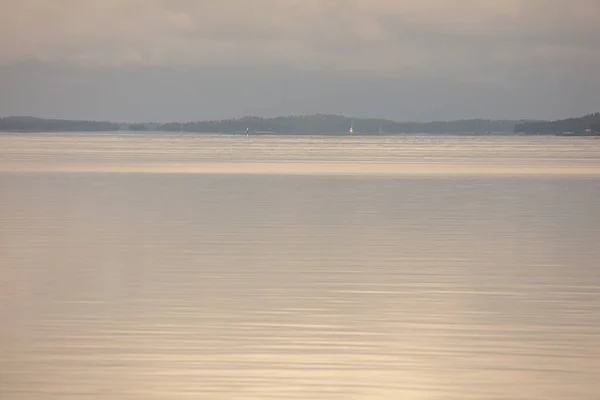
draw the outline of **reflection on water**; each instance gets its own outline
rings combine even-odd
[[[591,140],[535,139],[492,138],[493,153],[480,138],[432,138],[390,139],[397,154],[388,148],[388,138],[364,139],[369,145],[349,145],[349,139],[287,138],[253,138],[249,148],[239,138],[49,137],[0,136],[0,303],[0,398],[5,399],[433,399],[594,399],[600,391],[597,375],[600,370],[600,215],[600,176],[594,173],[544,174],[449,174],[410,175],[397,173],[381,176],[346,173],[341,176],[319,174],[328,159],[344,162],[357,155],[356,165],[431,165],[443,161],[469,168],[484,166],[543,166],[586,166],[588,173],[599,166],[600,143]],[[159,174],[85,172],[87,163],[102,166],[149,163],[166,168],[181,161],[193,164],[195,173]],[[201,168],[210,162],[237,163],[268,163],[276,174],[211,174]],[[309,174],[293,175],[281,172],[287,162],[321,166]],[[321,160],[309,161],[307,142],[312,140]],[[271,149],[286,156],[269,156]]]
[[[386,137],[264,137],[187,135],[150,133],[152,134],[92,135],[66,134],[62,135],[40,134],[35,136],[14,134],[0,136],[0,144],[5,157],[0,158],[0,172],[53,172],[190,173],[340,175],[512,175],[600,175],[600,141],[594,138],[538,137],[476,137],[404,136]]]

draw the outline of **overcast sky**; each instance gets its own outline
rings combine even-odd
[[[531,118],[554,119],[600,111],[600,0],[0,0],[0,115],[32,115],[48,117],[157,121],[206,119],[252,115],[267,116],[323,112],[359,116],[372,116],[414,121],[469,118]]]

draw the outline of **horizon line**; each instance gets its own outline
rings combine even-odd
[[[309,113],[305,114],[288,114],[276,116],[245,115],[236,117],[214,118],[179,120],[148,120],[144,121],[136,120],[121,121],[106,119],[68,118],[64,117],[49,117],[29,115],[14,115],[0,116],[0,119],[15,118],[24,118],[44,120],[66,121],[89,122],[100,122],[120,124],[179,124],[215,122],[232,120],[233,121],[238,121],[246,119],[254,119],[271,120],[283,118],[324,117],[335,117],[350,120],[360,120],[383,121],[392,123],[413,124],[423,124],[474,121],[507,122],[548,122],[557,120],[526,118],[513,119],[509,118],[496,119],[481,117],[421,121],[411,120],[399,120],[382,117],[365,117],[347,116],[343,114],[325,113]],[[568,117],[571,118],[581,118],[579,117]],[[594,113],[584,115],[594,115]]]

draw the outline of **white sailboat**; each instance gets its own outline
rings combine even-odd
[[[354,134],[353,119],[351,122],[351,125],[349,129],[350,136],[352,136],[353,132]]]

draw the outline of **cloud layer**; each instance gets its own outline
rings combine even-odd
[[[266,115],[312,112],[331,112],[419,120],[479,117],[506,118],[557,118],[597,111],[600,97],[600,1],[589,0],[297,0],[0,0],[4,3],[0,19],[0,110],[4,114],[34,114],[47,116],[131,119],[190,119],[255,114]]]
[[[5,5],[0,23],[0,60],[5,63],[25,58],[99,66],[148,65],[152,66],[261,65],[278,65],[321,70],[351,70],[398,73],[453,73],[467,76],[480,75],[484,79],[488,72],[535,63],[555,63],[564,68],[580,65],[600,65],[600,26],[597,22],[600,5],[597,0],[579,0],[575,3],[565,0],[419,0],[240,0],[22,0]]]

